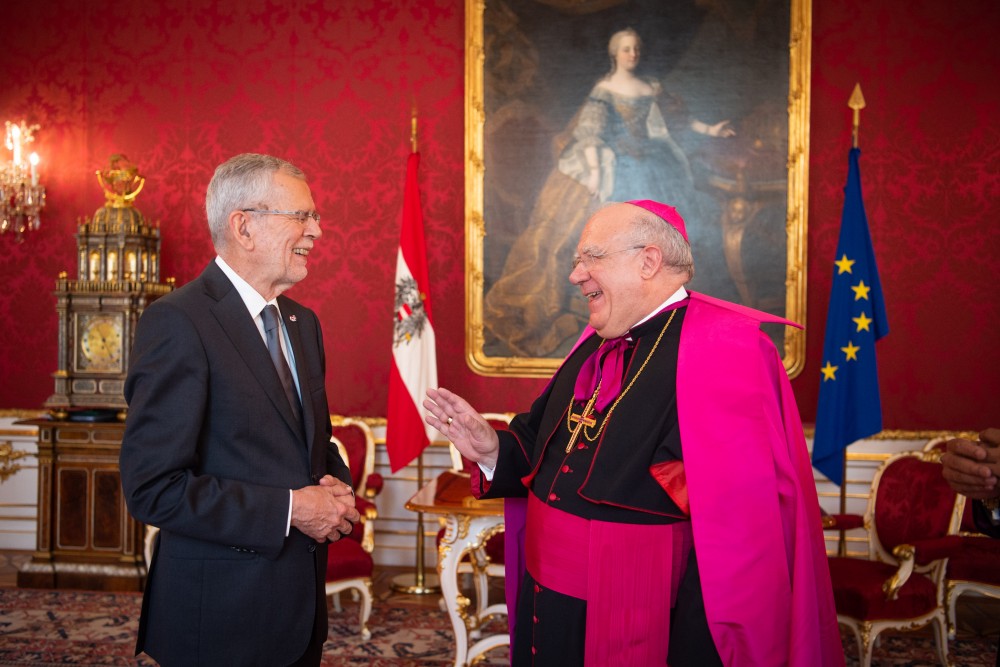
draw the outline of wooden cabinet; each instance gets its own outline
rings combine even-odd
[[[118,465],[119,450],[124,430],[124,423],[78,423],[39,419],[20,422],[38,427],[38,514],[36,551],[18,574],[18,585],[22,587],[137,591],[142,589],[145,572],[142,550],[143,525],[129,515],[124,500]]]

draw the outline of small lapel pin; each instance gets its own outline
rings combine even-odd
[[[296,315],[293,314],[289,316],[289,320],[292,322],[296,322],[297,320],[297,319]]]

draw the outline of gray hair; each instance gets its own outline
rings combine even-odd
[[[629,245],[643,246],[650,245],[658,247],[662,253],[662,264],[673,273],[687,275],[687,282],[693,279],[695,273],[693,257],[690,246],[677,229],[656,215],[639,207],[635,207],[636,211],[632,217],[628,235],[630,240]]]
[[[274,174],[280,171],[290,176],[305,180],[304,172],[289,162],[272,156],[253,153],[244,153],[231,158],[217,167],[207,189],[206,198],[206,211],[209,229],[213,242],[217,247],[225,244],[228,217],[231,212],[245,208],[268,207],[267,199],[271,193]]]
[[[621,40],[627,36],[635,37],[637,45],[641,52],[642,44],[642,40],[638,33],[630,26],[624,29],[616,32],[610,38],[608,46],[608,52],[610,59],[610,70],[609,74],[613,74],[616,70],[617,65],[616,56]]]

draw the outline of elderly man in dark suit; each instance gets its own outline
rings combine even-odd
[[[325,360],[321,329],[315,313],[281,294],[306,276],[308,256],[322,231],[305,175],[289,162],[265,155],[243,153],[219,165],[208,187],[205,207],[217,256],[196,280],[149,305],[138,324],[125,391],[129,409],[120,458],[121,477],[129,510],[140,521],[161,528],[145,590],[137,647],[164,665],[319,665],[328,627],[324,583],[328,543],[350,533],[359,516],[354,504],[349,471],[330,442],[331,429],[325,384]]]

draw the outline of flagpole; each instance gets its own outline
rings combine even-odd
[[[848,106],[853,110],[852,127],[852,148],[858,148],[860,123],[860,111],[866,106],[859,81],[855,86],[848,101]],[[846,491],[848,479],[847,474],[847,448],[842,449],[842,479],[839,492],[839,512],[841,516],[846,515]],[[846,532],[842,527],[839,531],[838,546],[838,556],[843,557],[847,556],[846,539]]]
[[[860,83],[856,83],[847,105],[853,110],[852,137],[852,146],[856,149],[858,146],[860,119],[860,110],[865,108],[866,104],[860,87]]]
[[[425,574],[425,568],[424,527],[423,512],[417,511],[416,540],[416,562],[414,574],[407,573],[401,574],[393,578],[391,587],[394,591],[414,595],[436,594],[442,592],[437,574]],[[417,474],[418,490],[424,487],[424,472],[423,451],[417,456]]]
[[[413,102],[411,110],[411,152],[416,153],[418,152],[418,135],[417,131],[418,119],[415,102]]]
[[[415,571],[412,575],[408,573],[399,575],[393,578],[391,588],[395,591],[413,595],[435,594],[442,592],[437,575],[429,575],[425,573],[424,519],[422,511],[418,511],[416,527],[416,560]],[[418,153],[417,124],[417,109],[414,101],[411,111],[411,153]],[[423,451],[417,456],[417,487],[419,491],[424,485],[424,470]]]
[[[846,513],[846,497],[847,475],[847,451],[845,447],[842,453],[843,458],[842,463],[842,479],[840,487],[839,508],[839,513],[842,519]],[[838,544],[838,548],[837,552],[839,557],[846,557],[846,531],[842,526],[839,531]],[[842,520],[840,525],[843,526]]]

